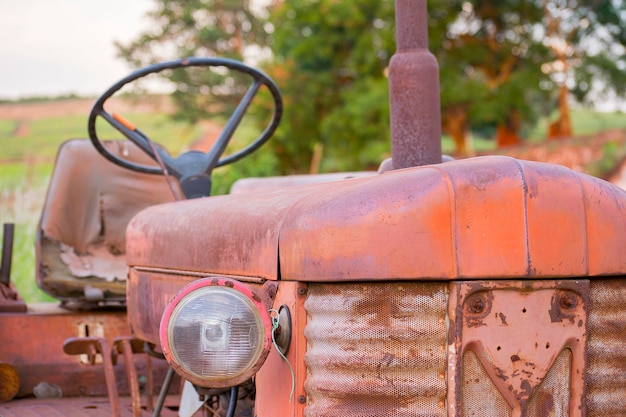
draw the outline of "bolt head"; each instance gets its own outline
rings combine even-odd
[[[486,302],[485,298],[481,295],[475,295],[468,300],[468,307],[470,312],[474,314],[479,314],[484,312],[486,307]]]
[[[560,296],[559,300],[559,304],[562,309],[567,310],[572,310],[576,308],[578,303],[577,297],[573,294],[569,293],[562,293]]]

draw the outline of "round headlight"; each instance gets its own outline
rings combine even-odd
[[[271,329],[269,315],[261,301],[249,288],[234,280],[207,278],[192,282],[181,290],[165,309],[160,325],[160,338],[164,354],[169,364],[186,379],[197,385],[209,388],[220,388],[238,385],[253,376],[263,363],[271,346]]]

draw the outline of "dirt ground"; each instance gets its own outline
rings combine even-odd
[[[55,117],[71,115],[88,115],[94,103],[95,99],[68,99],[46,102],[20,103],[4,103],[0,104],[0,119],[11,120],[17,119],[27,121],[35,120],[45,117]],[[171,111],[172,107],[166,97],[160,96],[158,97],[152,97],[148,100],[143,100],[140,102],[117,98],[113,98],[109,101],[120,111],[130,112],[154,111],[167,112]]]
[[[19,120],[18,125],[13,135],[18,137],[23,136],[28,132],[28,122],[46,117],[56,117],[72,115],[82,115],[87,118],[96,99],[80,99],[71,99],[46,102],[20,103],[0,103],[0,120]],[[152,112],[171,113],[174,108],[166,96],[156,96],[139,101],[130,99],[110,98],[110,105],[120,112]],[[202,133],[189,147],[195,150],[208,151],[221,132],[222,127],[209,121],[202,121],[200,125]]]

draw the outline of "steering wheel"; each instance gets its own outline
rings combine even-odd
[[[282,116],[283,104],[280,92],[274,81],[261,71],[234,60],[222,58],[197,58],[193,57],[155,64],[138,70],[117,82],[96,100],[89,115],[88,124],[88,133],[91,141],[99,153],[112,162],[122,167],[139,172],[153,174],[164,174],[162,168],[134,163],[123,159],[108,151],[96,133],[96,119],[99,115],[159,164],[164,166],[167,172],[179,180],[181,188],[187,198],[201,197],[210,195],[212,170],[217,167],[232,163],[253,152],[269,139],[277,127]],[[194,150],[186,152],[174,158],[161,147],[153,145],[148,137],[131,123],[118,114],[107,112],[104,108],[105,102],[125,85],[149,74],[171,69],[196,66],[205,67],[223,67],[249,75],[252,79],[252,83],[238,104],[212,148],[207,153]],[[230,155],[220,158],[256,94],[264,84],[272,95],[274,106],[272,118],[266,127],[257,138],[245,147]]]

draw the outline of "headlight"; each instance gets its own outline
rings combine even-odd
[[[163,351],[168,362],[179,374],[194,384],[209,388],[220,388],[238,385],[253,376],[263,363],[271,346],[271,329],[269,315],[261,301],[251,290],[237,281],[226,279],[207,278],[195,281],[184,287],[173,299],[164,311],[160,327],[160,338]]]

